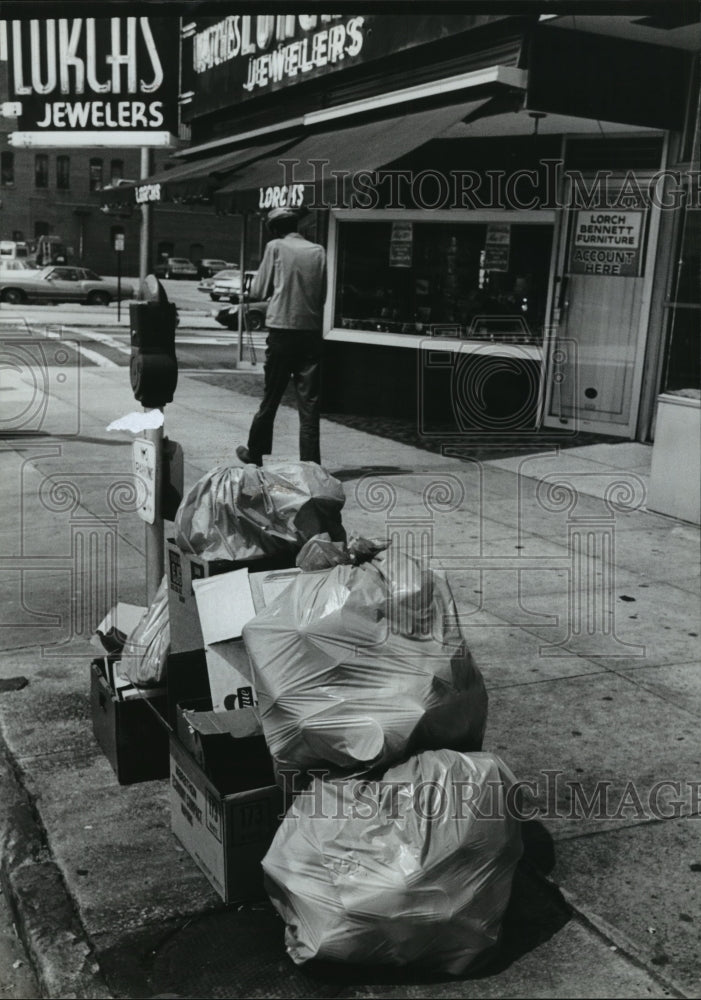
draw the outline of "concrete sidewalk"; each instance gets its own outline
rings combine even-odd
[[[479,462],[416,448],[329,421],[322,424],[322,452],[327,468],[345,482],[345,526],[366,535],[392,535],[395,544],[426,545],[433,563],[448,570],[473,653],[489,687],[490,707],[485,749],[495,751],[530,788],[536,808],[507,920],[502,955],[472,978],[448,982],[388,973],[296,969],[284,954],[281,926],[266,905],[227,909],[170,832],[166,781],[121,787],[93,739],[89,714],[89,647],[86,623],[106,599],[113,564],[120,601],[144,602],[144,528],[128,502],[131,437],[105,433],[108,422],[135,408],[125,371],[81,370],[79,395],[70,381],[51,383],[51,403],[38,434],[4,440],[2,458],[4,510],[0,585],[4,611],[0,663],[0,724],[7,754],[1,770],[2,878],[10,891],[46,996],[221,996],[458,997],[701,996],[701,781],[699,646],[699,531],[644,508],[651,448],[632,443],[604,444]],[[166,433],[185,447],[187,486],[216,464],[234,461],[234,447],[245,439],[255,400],[236,391],[233,372],[229,388],[184,376],[166,413]],[[275,457],[296,456],[297,416],[283,408],[276,425]],[[76,561],[84,544],[96,563],[108,567],[97,592],[84,593]]]

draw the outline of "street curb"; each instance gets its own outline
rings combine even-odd
[[[14,915],[18,931],[44,996],[66,1000],[114,1000],[100,973],[99,967],[61,873],[48,848],[43,827],[31,804],[30,797],[21,783],[3,744],[0,748],[0,800],[3,804],[0,820],[0,881]]]
[[[59,868],[51,856],[42,825],[8,755],[6,745],[0,745],[0,800],[5,804],[0,820],[0,882],[12,909],[21,939],[26,949],[44,996],[64,1000],[115,1000],[101,972]],[[653,979],[669,994],[681,1000],[691,1000],[695,996],[674,980],[660,973],[630,938],[589,909],[576,895],[552,879],[534,864],[525,861],[525,872],[560,897],[572,915]]]
[[[621,931],[596,914],[572,892],[561,884],[555,881],[533,864],[526,862],[526,866],[531,876],[559,894],[567,907],[577,919],[635,965],[645,972],[670,994],[681,1000],[693,1000],[698,994],[692,993],[673,979],[661,973],[633,940]]]

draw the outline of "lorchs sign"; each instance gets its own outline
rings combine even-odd
[[[9,135],[13,146],[122,146],[126,145],[155,146],[169,145],[177,129],[178,17],[112,17],[108,18],[67,18],[0,21],[0,59],[7,62],[9,100],[2,107],[3,117],[16,118],[16,130]]]

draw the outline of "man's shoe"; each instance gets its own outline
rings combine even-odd
[[[236,456],[244,465],[251,464],[251,460],[249,451],[246,446],[241,445],[236,448]]]

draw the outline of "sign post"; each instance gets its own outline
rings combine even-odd
[[[123,233],[116,233],[114,239],[114,248],[117,260],[117,282],[118,296],[117,311],[118,321],[121,321],[121,289],[122,267],[121,260],[122,254],[125,248],[125,237]]]

